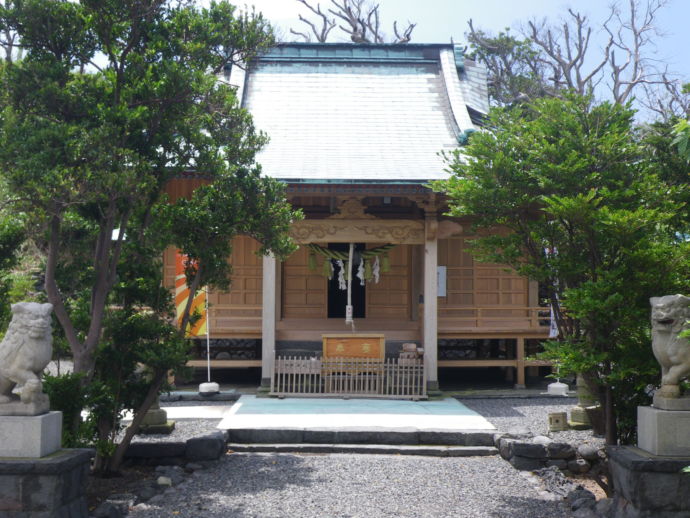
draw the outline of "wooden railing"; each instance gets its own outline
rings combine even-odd
[[[280,356],[275,359],[271,380],[270,394],[276,396],[308,397],[313,395],[337,397],[357,397],[419,400],[426,398],[426,375],[421,358],[415,360],[391,358],[384,359],[360,358],[330,358],[326,359]]]
[[[451,321],[459,327],[514,327],[521,324],[524,328],[541,329],[548,328],[550,319],[548,307],[504,306],[490,306],[480,307],[439,305],[438,310],[439,320],[446,322]]]

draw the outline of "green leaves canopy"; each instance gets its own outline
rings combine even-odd
[[[522,274],[543,284],[554,307],[561,340],[549,348],[551,358],[559,361],[562,372],[583,371],[598,388],[621,388],[630,380],[631,372],[646,373],[656,370],[647,340],[649,296],[687,290],[688,244],[678,239],[680,220],[676,217],[688,186],[668,184],[656,174],[647,148],[638,140],[632,126],[633,113],[629,108],[610,104],[593,104],[589,98],[570,96],[563,100],[542,98],[527,106],[493,110],[487,124],[489,131],[472,134],[469,145],[449,156],[452,179],[435,185],[450,196],[450,215],[471,217],[476,230],[485,231],[474,241],[476,254],[481,260],[509,265]],[[637,378],[636,391],[655,380]]]

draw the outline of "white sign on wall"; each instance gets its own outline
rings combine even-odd
[[[438,297],[446,297],[447,295],[446,285],[447,281],[447,277],[446,266],[437,266],[437,283]]]

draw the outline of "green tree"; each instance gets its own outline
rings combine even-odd
[[[502,263],[547,287],[559,332],[559,340],[546,345],[548,356],[559,363],[562,371],[583,373],[591,389],[598,393],[606,411],[607,441],[614,444],[620,437],[629,439],[634,422],[629,415],[647,383],[656,383],[658,376],[648,337],[649,297],[687,287],[688,244],[678,240],[676,212],[683,206],[678,198],[688,186],[674,187],[665,183],[650,166],[644,147],[636,138],[632,124],[633,110],[608,103],[594,105],[590,98],[568,95],[563,99],[542,99],[517,108],[492,110],[487,124],[491,131],[474,134],[467,146],[450,157],[452,179],[435,185],[449,194],[451,215],[472,217],[476,229],[494,231],[490,235],[474,239],[475,251],[480,260]],[[509,232],[494,232],[498,227]]]
[[[160,256],[167,245],[186,244],[185,250],[203,246],[202,232],[219,222],[219,214],[232,211],[245,221],[215,230],[217,243],[243,232],[261,239],[264,251],[280,255],[291,246],[284,232],[293,216],[278,185],[251,172],[255,153],[267,140],[254,130],[250,115],[240,107],[234,88],[217,77],[227,67],[244,66],[273,42],[271,29],[260,13],[241,14],[225,1],[211,3],[206,9],[192,3],[160,0],[28,0],[11,2],[0,13],[0,32],[16,35],[23,50],[23,59],[7,62],[2,69],[2,111],[0,115],[0,168],[17,209],[32,215],[29,228],[46,257],[45,287],[83,383],[92,387],[91,411],[98,418],[96,436],[102,444],[96,464],[104,471],[117,470],[123,449],[163,385],[167,371],[185,364],[180,332],[170,325],[170,294],[160,288]],[[179,173],[198,170],[215,186],[172,208],[163,192],[167,183]],[[133,424],[120,445],[112,444],[122,408],[136,408]],[[196,225],[165,226],[160,217],[173,217],[186,206]],[[199,264],[210,271],[222,260],[211,253],[198,254]],[[216,204],[198,201],[212,190]],[[135,394],[126,387],[135,385],[135,379],[144,380]],[[133,367],[140,363],[146,367],[139,379]],[[233,191],[241,182],[244,199],[239,199]],[[271,220],[254,211],[264,211],[277,217]],[[218,245],[213,251],[220,254],[230,251]]]
[[[259,168],[248,168],[240,167],[231,175],[218,179],[211,185],[198,187],[189,199],[182,198],[173,204],[161,205],[156,215],[159,232],[169,237],[170,242],[187,257],[185,272],[190,293],[187,304],[180,319],[180,329],[183,333],[189,322],[192,302],[198,289],[203,286],[226,290],[230,288],[232,268],[228,260],[232,253],[232,238],[238,235],[245,235],[256,239],[261,245],[259,253],[263,255],[270,253],[280,258],[285,258],[297,248],[287,234],[293,220],[301,218],[301,213],[293,211],[290,205],[285,202],[285,187],[283,183],[268,177],[262,177]],[[217,207],[225,207],[222,211]]]

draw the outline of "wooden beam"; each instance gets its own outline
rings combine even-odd
[[[262,360],[210,360],[211,368],[241,368],[262,367]],[[201,367],[205,368],[208,361],[199,359],[200,360],[189,360],[186,365],[189,367]]]

